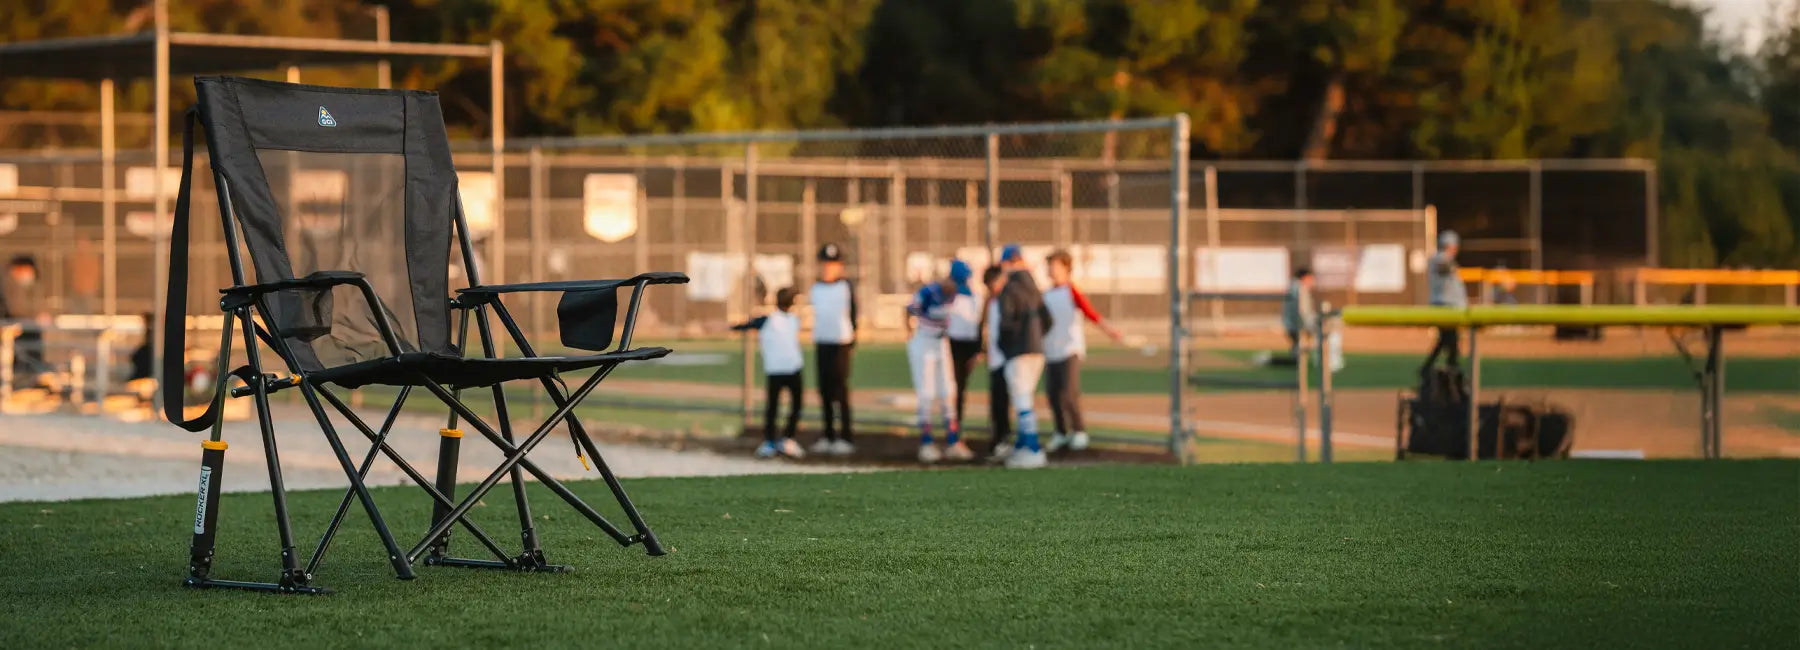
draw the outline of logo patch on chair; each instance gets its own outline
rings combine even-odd
[[[338,124],[335,119],[325,107],[320,106],[318,110],[318,125],[325,127],[334,127]]]

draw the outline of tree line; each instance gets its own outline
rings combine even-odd
[[[506,119],[509,133],[540,135],[754,130],[1031,121],[1190,114],[1196,159],[1474,159],[1644,157],[1659,161],[1663,263],[1675,266],[1800,266],[1800,0],[1772,2],[1762,42],[1751,47],[1707,29],[1701,11],[1671,0],[1083,0],[396,0],[389,3],[395,40],[503,43],[507,46]],[[372,37],[367,4],[350,0],[188,0],[170,3],[173,28],[254,34]],[[0,34],[8,41],[147,29],[142,1],[43,0],[0,4]],[[396,71],[400,84],[440,88],[454,129],[471,138],[486,136],[488,84],[486,62],[452,62]],[[91,109],[94,92],[78,84],[0,79],[0,99],[8,109]],[[136,83],[121,93],[121,108],[148,107],[148,88]],[[364,72],[323,70],[308,79],[367,84]]]

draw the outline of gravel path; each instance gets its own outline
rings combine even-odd
[[[124,423],[108,417],[53,414],[0,416],[0,501],[60,500],[193,493],[204,434],[189,433],[163,422]],[[596,443],[611,467],[620,477],[697,476],[858,471],[850,467],[765,461],[704,451],[681,451],[626,444]],[[309,415],[303,409],[276,409],[278,451],[287,489],[343,488],[347,483],[339,464]],[[266,491],[269,484],[260,436],[254,421],[226,423],[224,437],[229,444],[223,487],[229,491]],[[389,440],[391,445],[424,475],[434,477],[440,419],[402,416]],[[539,445],[530,459],[559,480],[598,478],[597,474],[582,468],[567,437],[557,431]],[[459,471],[459,482],[476,482],[501,461],[501,453],[472,429],[466,429]],[[376,462],[368,478],[370,485],[411,484],[393,463],[384,458]],[[353,459],[359,462],[368,449],[367,439],[340,420],[338,428]],[[362,412],[358,415],[371,424],[380,423],[382,413]]]

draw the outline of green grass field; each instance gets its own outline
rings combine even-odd
[[[339,593],[321,598],[182,589],[192,497],[0,505],[0,647],[140,646],[147,647],[892,647],[1777,647],[1799,639],[1800,462],[1673,462],[1417,463],[1057,469],[1026,473],[977,470],[629,481],[629,487],[673,553],[660,559],[616,547],[540,489],[536,502],[551,558],[578,566],[572,575],[524,575],[426,567],[413,583],[393,580],[363,517],[355,515],[317,579]],[[218,577],[271,579],[277,552],[266,493],[224,496]],[[396,528],[417,532],[429,514],[417,491],[386,488],[376,494]],[[311,491],[292,498],[302,547],[308,548],[340,493]],[[476,513],[505,544],[510,500],[498,495]],[[586,481],[573,487],[596,504],[605,501],[603,485]]]

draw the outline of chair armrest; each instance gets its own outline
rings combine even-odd
[[[402,348],[386,316],[386,309],[363,273],[351,271],[319,271],[303,277],[267,283],[230,287],[220,290],[225,296],[221,301],[221,308],[226,311],[233,311],[251,306],[267,294],[286,290],[327,290],[335,286],[350,285],[356,286],[368,304],[378,330],[391,354],[396,355],[402,354]],[[273,331],[277,339],[286,336],[278,331]],[[269,323],[272,330],[277,330],[279,326]]]
[[[493,295],[505,293],[528,292],[574,292],[607,290],[629,285],[636,286],[662,284],[686,284],[690,279],[682,272],[652,272],[625,279],[562,281],[479,286],[457,289],[458,294],[471,296],[465,303],[476,304],[491,301]]]
[[[656,284],[685,284],[690,280],[685,274],[677,272],[650,272],[627,279],[547,282],[500,285],[487,285],[460,289],[452,307],[469,309],[492,304],[517,343],[525,350],[530,349],[499,300],[500,294],[523,292],[559,292],[563,294],[558,306],[558,321],[562,342],[567,347],[601,352],[612,345],[618,312],[618,289],[627,286],[632,288],[631,299],[618,341],[621,352],[629,346],[645,286]]]
[[[266,294],[284,290],[305,289],[323,289],[346,284],[367,285],[364,273],[349,271],[319,271],[304,277],[259,284],[235,286],[222,289],[221,293],[226,297],[222,300],[222,305],[227,311],[246,306]]]

